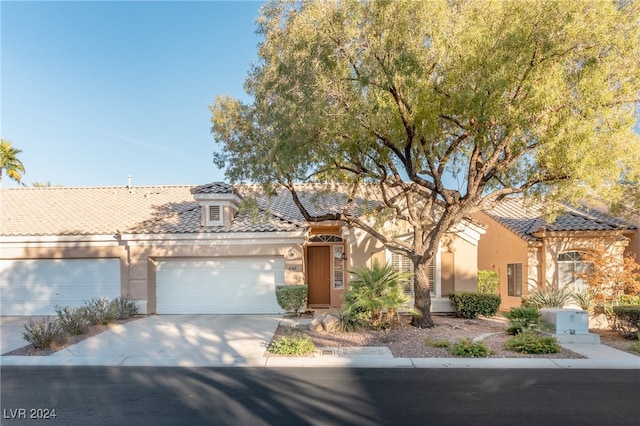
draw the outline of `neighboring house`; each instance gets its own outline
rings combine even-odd
[[[521,296],[536,288],[559,288],[567,286],[573,289],[581,287],[582,283],[575,273],[586,270],[587,265],[582,259],[583,253],[595,250],[606,250],[622,259],[623,253],[638,229],[633,225],[591,209],[566,207],[566,212],[557,214],[556,220],[550,223],[544,219],[542,204],[525,204],[521,198],[507,198],[489,210],[474,214],[473,218],[488,226],[479,244],[478,269],[496,271],[500,279],[500,292],[503,310],[520,305]]]
[[[232,313],[281,313],[275,299],[275,285],[309,283],[308,307],[312,308],[341,306],[351,271],[377,260],[392,262],[400,270],[412,268],[407,259],[388,252],[379,241],[361,231],[337,222],[305,223],[287,191],[283,190],[271,197],[257,197],[257,209],[239,210],[245,186],[236,188],[223,182],[197,186],[50,188],[0,189],[0,315],[48,315],[54,313],[54,306],[79,305],[92,298],[130,295],[139,301],[141,313],[176,314]],[[444,239],[435,259],[432,277],[433,312],[451,311],[448,299],[450,290],[476,290],[477,246],[484,227],[470,220],[458,226]],[[313,187],[303,187],[299,190],[304,203],[318,215],[341,208],[346,198],[336,193],[317,195]],[[395,233],[392,224],[386,224]]]

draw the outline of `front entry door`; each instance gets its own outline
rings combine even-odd
[[[331,273],[330,268],[331,252],[329,246],[309,246],[307,249],[308,287],[308,305],[330,305],[330,301]]]

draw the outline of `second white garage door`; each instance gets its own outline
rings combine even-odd
[[[226,313],[241,314],[278,313],[282,311],[275,299],[275,285],[284,283],[284,258],[251,258],[233,257],[235,258],[197,259],[174,259],[158,260],[156,267],[156,313],[161,314],[209,314]]]

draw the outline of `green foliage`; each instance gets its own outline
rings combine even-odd
[[[86,300],[83,302],[85,303],[84,308],[86,311],[87,317],[92,325],[104,324],[108,324],[116,318],[115,307],[107,298],[95,298],[88,301]]]
[[[520,333],[525,330],[535,329],[538,325],[540,321],[541,315],[537,307],[533,306],[523,306],[511,308],[509,312],[503,314],[509,321],[509,325],[507,331],[510,334],[514,335]]]
[[[474,342],[468,339],[464,339],[455,343],[450,349],[450,353],[455,356],[466,357],[470,357],[477,358],[486,357],[491,354],[491,352],[486,345],[480,342]]]
[[[505,345],[505,348],[512,351],[528,354],[537,354],[556,353],[561,349],[556,339],[552,337],[546,337],[540,336],[535,330],[523,330],[522,332],[508,339]]]
[[[340,330],[344,332],[356,332],[360,331],[365,328],[367,324],[370,324],[370,319],[371,315],[361,311],[348,311],[343,310],[338,313],[339,325]]]
[[[404,293],[404,289],[401,282],[407,278],[407,274],[401,273],[394,270],[392,264],[381,265],[375,261],[372,267],[365,266],[351,273],[353,277],[350,283],[350,289],[345,293],[344,313],[354,315],[360,315],[364,318],[369,316],[371,325],[376,328],[387,328],[392,322],[397,311],[408,303],[409,299]]]
[[[630,339],[634,339],[638,337],[638,333],[640,333],[640,305],[622,305],[622,306],[613,306],[614,319],[612,327],[613,329],[618,331],[623,337]]]
[[[122,297],[119,297],[111,301],[110,304],[109,310],[113,312],[114,320],[123,320],[128,319],[132,317],[138,313],[138,309],[137,304],[135,299],[130,296],[126,296]]]
[[[276,298],[279,305],[285,312],[298,314],[301,309],[306,305],[308,294],[308,285],[280,285],[276,287]]]
[[[489,270],[478,270],[478,292],[485,294],[498,294],[499,286],[499,277],[497,272]]]
[[[428,339],[424,340],[425,345],[433,347],[442,348],[449,348],[451,345],[449,341],[445,340],[440,340],[432,341]]]
[[[37,349],[46,349],[63,343],[66,337],[65,333],[61,326],[57,320],[50,321],[48,317],[38,321],[31,320],[24,326],[25,330],[22,335],[25,340],[31,344]]]
[[[500,305],[501,299],[499,295],[491,294],[486,294],[467,292],[452,292],[449,296],[452,308],[454,309],[458,317],[474,319],[481,315],[489,317],[496,315]]]
[[[639,333],[636,337],[638,340],[630,345],[628,349],[634,352],[640,353],[640,335]]]
[[[291,336],[283,336],[276,339],[271,342],[267,349],[271,353],[277,355],[305,355],[315,352],[315,346],[309,336],[304,334],[296,334]]]
[[[84,307],[74,307],[70,306],[62,307],[56,304],[55,309],[58,316],[58,321],[62,329],[67,333],[71,335],[79,335],[87,333],[91,325],[91,323],[86,310]]]
[[[583,310],[592,313],[596,305],[596,296],[594,292],[590,289],[586,289],[584,290],[576,290],[571,293],[571,297],[576,304]]]
[[[547,308],[562,308],[572,300],[572,295],[571,291],[567,286],[559,289],[537,288],[533,290],[527,295],[523,297],[524,302],[523,304],[537,307],[538,309]]]
[[[18,155],[22,153],[21,149],[14,148],[12,142],[0,138],[0,182],[2,181],[3,173],[16,182],[21,183],[22,175],[26,172],[22,162],[18,159]]]

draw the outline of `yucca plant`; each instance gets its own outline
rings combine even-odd
[[[509,321],[509,325],[507,331],[508,333],[513,335],[518,334],[526,330],[534,329],[538,326],[541,315],[537,307],[533,306],[521,306],[511,308],[510,311],[503,314]]]
[[[527,304],[533,305],[539,309],[546,308],[562,308],[570,302],[572,298],[570,288],[565,287],[557,289],[538,288],[531,291],[527,296]]]
[[[404,289],[400,282],[409,279],[409,274],[396,271],[391,264],[381,265],[375,261],[372,267],[365,266],[350,273],[354,276],[350,283],[350,287],[345,296],[344,314],[363,314],[370,318],[371,325],[376,328],[386,328],[392,321],[397,310],[407,304],[409,299],[404,293]]]
[[[585,289],[583,290],[577,290],[572,292],[571,296],[574,302],[583,310],[591,313],[596,305],[596,296],[595,292],[589,289]]]

